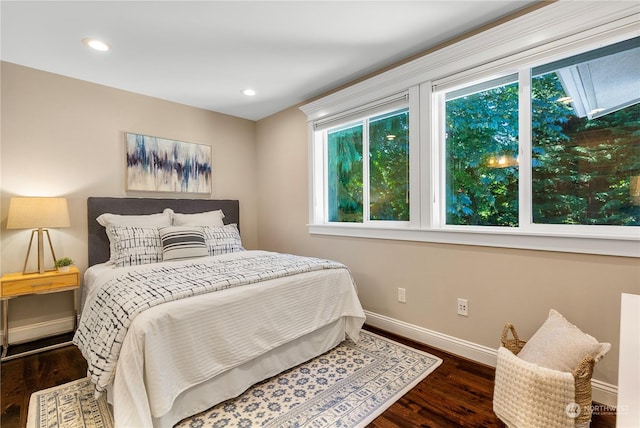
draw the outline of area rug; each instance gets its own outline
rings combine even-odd
[[[178,423],[178,428],[199,427],[306,427],[311,428],[334,427],[362,427],[368,424],[440,365],[442,360],[434,356],[387,339],[367,331],[362,331],[357,345],[348,339],[328,352],[279,375],[255,385],[238,397],[224,402]],[[31,396],[27,428],[42,428],[56,426],[62,428],[110,428],[114,424],[103,399],[96,401],[93,397],[93,390],[87,378],[35,393]]]

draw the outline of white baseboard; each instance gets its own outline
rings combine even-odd
[[[497,355],[497,349],[491,348],[411,324],[365,310],[366,316],[366,323],[372,326],[427,345],[492,367],[496,367]],[[594,401],[609,406],[615,407],[617,403],[617,386],[592,378],[592,396]]]
[[[9,344],[17,344],[40,339],[46,337],[66,333],[72,331],[74,324],[73,316],[52,320],[18,327],[10,328],[8,333],[9,339]],[[0,340],[4,339],[2,331],[0,333]]]

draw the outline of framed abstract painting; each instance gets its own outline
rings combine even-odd
[[[125,151],[126,155],[125,176],[125,191],[132,191],[199,193],[212,193],[212,170],[211,163],[212,159],[211,146],[126,132],[125,137]]]

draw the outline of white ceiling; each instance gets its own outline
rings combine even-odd
[[[536,2],[532,0],[354,1],[25,1],[2,1],[1,6],[1,60],[129,91],[253,120],[258,120],[415,54]],[[80,42],[85,37],[101,38],[113,47],[108,53],[93,51]],[[249,98],[240,92],[249,86],[258,93]]]

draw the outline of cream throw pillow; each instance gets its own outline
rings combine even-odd
[[[593,337],[584,333],[577,327],[569,322],[557,310],[551,309],[546,321],[524,346],[517,356],[523,360],[545,368],[567,372],[572,372],[586,355],[591,355],[597,363],[611,348],[610,343],[600,343]]]
[[[190,214],[185,214],[172,212],[173,222],[173,226],[203,226],[220,227],[224,226],[223,219],[225,216],[222,210],[215,210],[206,212]]]

